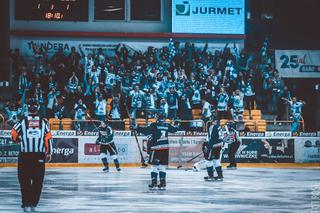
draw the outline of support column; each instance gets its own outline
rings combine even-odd
[[[0,81],[9,81],[10,76],[9,73],[10,73],[9,66],[9,59],[10,39],[10,27],[9,22],[10,24],[9,7],[9,0],[1,0],[0,3],[0,54]]]

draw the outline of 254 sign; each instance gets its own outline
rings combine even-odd
[[[304,57],[300,57],[300,59],[298,55],[281,55],[280,58],[281,62],[282,60],[281,68],[284,69],[295,69],[299,67],[299,64],[305,64],[305,60],[306,56],[305,54]]]

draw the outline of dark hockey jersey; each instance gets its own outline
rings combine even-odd
[[[163,122],[155,122],[157,123],[152,123],[152,124],[146,127],[138,127],[137,131],[145,135],[151,135],[152,140],[149,142],[151,143],[150,148],[152,150],[160,150],[169,149],[168,135],[169,131],[171,133],[178,131],[178,127],[174,126],[171,125],[171,124]]]
[[[212,147],[221,146],[223,145],[223,132],[220,126],[221,125],[211,125],[209,128],[207,136],[207,140],[206,142],[208,146],[208,147]]]
[[[109,126],[107,126],[104,128],[100,126],[99,129],[99,136],[96,142],[98,144],[108,144],[112,142],[113,142],[113,137],[114,135],[111,127]]]

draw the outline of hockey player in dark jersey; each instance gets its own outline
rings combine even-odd
[[[114,161],[117,171],[121,171],[119,162],[117,158],[117,153],[118,155],[117,149],[113,140],[114,135],[111,127],[109,126],[107,121],[102,121],[100,126],[99,127],[99,136],[96,141],[96,144],[100,144],[100,157],[104,166],[103,171],[108,172],[109,170],[109,166],[107,158],[108,151],[110,155]]]
[[[221,152],[223,145],[223,135],[219,121],[214,117],[213,116],[211,125],[209,127],[208,132],[207,139],[203,144],[203,149],[204,157],[207,162],[207,170],[208,176],[203,178],[207,181],[218,180],[222,181],[223,179],[223,174],[221,164]],[[214,177],[214,169],[217,173],[217,177]]]
[[[169,152],[168,132],[172,133],[178,131],[179,127],[177,126],[173,126],[170,124],[165,122],[165,112],[161,112],[157,114],[157,121],[153,123],[146,127],[137,127],[137,132],[141,133],[145,135],[150,135],[148,143],[148,149],[150,154],[149,160],[149,164],[151,164],[151,183],[149,186],[150,188],[155,189],[158,183],[158,174],[159,172],[160,183],[158,186],[159,189],[164,190],[166,186],[166,168],[168,164]]]
[[[236,125],[235,122],[227,123],[227,124],[225,127],[225,128],[227,132],[227,138],[229,138],[225,141],[228,143],[229,152],[228,150],[229,165],[226,167],[229,169],[235,169],[237,168],[237,164],[235,159],[235,155],[240,146],[241,142],[240,143],[239,133],[236,129]]]

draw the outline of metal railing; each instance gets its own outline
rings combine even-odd
[[[79,130],[96,131],[96,130],[100,124],[101,120],[83,120],[61,119],[62,120],[56,119],[53,120],[49,119],[52,130]],[[265,124],[266,125],[261,124],[261,120],[243,120],[241,124],[248,127],[252,131],[258,131],[260,127],[264,127],[265,125],[266,130],[268,125],[272,124],[281,126],[282,125],[291,125],[293,122],[300,123],[300,131],[305,131],[305,125],[304,120],[302,117],[300,121],[285,120],[269,121],[265,120]],[[206,122],[206,124],[203,120],[197,119],[192,120],[167,120],[168,123],[174,124],[177,122],[179,122],[183,130],[189,130],[206,131],[211,123],[211,121]],[[129,130],[131,125],[130,120],[127,118],[123,120],[109,120],[110,125],[113,129],[118,130]],[[0,125],[0,129],[8,130],[12,128],[12,124],[8,123],[11,121],[5,119],[5,117],[0,113],[0,118],[1,122]],[[148,125],[155,120],[153,118],[145,119],[140,118],[135,120],[141,120],[138,124],[142,126]],[[224,124],[234,120],[222,120]]]

